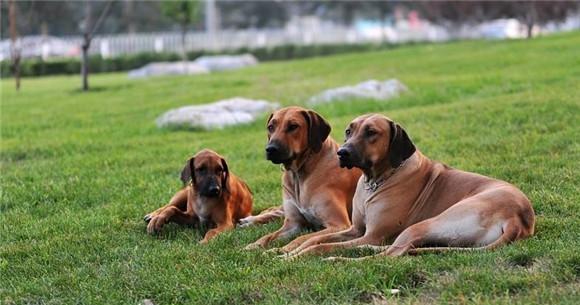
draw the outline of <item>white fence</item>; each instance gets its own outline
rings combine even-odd
[[[186,51],[202,50],[219,51],[246,48],[251,49],[284,45],[343,44],[351,44],[375,42],[402,43],[412,41],[446,41],[452,39],[494,38],[498,39],[511,38],[522,38],[525,34],[525,27],[515,19],[501,19],[477,25],[466,25],[458,27],[444,27],[424,22],[419,26],[411,26],[405,22],[397,23],[395,27],[384,27],[378,26],[362,28],[350,28],[339,26],[281,29],[229,30],[222,30],[213,35],[203,32],[188,32],[186,36]],[[160,32],[158,33],[99,35],[93,39],[89,53],[95,55],[100,55],[105,58],[144,52],[181,52],[181,34],[177,32]],[[72,57],[80,55],[81,36],[65,37],[59,38],[53,37],[27,36],[19,40],[23,58],[38,57],[44,58],[55,57]],[[580,15],[572,15],[564,22],[545,26],[537,31],[544,33],[572,30],[580,28]],[[0,45],[0,61],[10,59],[10,40],[1,40]]]
[[[397,43],[409,41],[437,41],[449,39],[448,31],[432,26],[428,28],[412,29],[385,29],[380,33],[373,31],[360,31],[353,28],[338,27],[326,28],[315,30],[286,30],[282,29],[274,30],[242,30],[220,31],[214,35],[210,35],[204,32],[188,32],[186,36],[186,51],[205,50],[216,51],[233,50],[243,48],[251,49],[284,45],[350,44],[387,41],[391,43]],[[158,33],[97,35],[92,41],[89,53],[93,55],[100,55],[105,58],[144,52],[180,52],[182,47],[181,42],[181,34],[177,32],[160,32]],[[81,36],[63,37],[58,38],[54,37],[30,36],[21,38],[20,43],[23,58],[40,57],[45,59],[51,57],[68,57],[80,55]],[[0,44],[0,61],[10,59],[10,40],[3,40]],[[470,38],[465,34],[461,34],[462,38]]]
[[[221,31],[212,36],[203,32],[189,32],[186,36],[186,51],[205,50],[218,51],[245,48],[251,49],[277,46],[286,44],[299,45],[341,43],[359,43],[373,41],[351,29],[334,28],[318,32],[311,32],[307,31],[294,33],[283,30],[249,30]],[[90,54],[99,54],[105,57],[114,57],[118,55],[145,52],[181,52],[181,34],[174,32],[161,32],[163,33],[130,34],[95,36],[90,50]],[[62,39],[72,44],[80,45],[82,38],[78,37],[66,37]]]

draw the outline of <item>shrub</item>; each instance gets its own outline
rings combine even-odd
[[[325,45],[285,45],[253,49],[243,48],[222,52],[194,51],[188,52],[188,58],[193,59],[203,55],[226,54],[233,54],[252,53],[259,61],[284,60],[298,58],[303,58],[351,52],[371,51],[381,49],[390,48],[394,45],[360,44],[327,44]],[[104,59],[100,56],[91,56],[89,59],[89,65],[90,73],[99,73],[106,72],[125,71],[138,68],[152,62],[165,61],[180,61],[180,56],[175,53],[155,53],[147,52]],[[45,61],[40,59],[29,59],[21,62],[21,76],[38,76],[62,74],[73,74],[80,73],[80,60],[77,58],[60,58]],[[9,60],[0,63],[0,73],[1,77],[12,77],[11,63]]]

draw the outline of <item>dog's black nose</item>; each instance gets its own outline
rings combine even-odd
[[[216,196],[219,195],[220,189],[220,187],[218,186],[213,186],[208,189],[208,194],[212,196]]]
[[[337,151],[338,156],[342,157],[346,157],[350,156],[350,153],[346,148],[342,147]]]
[[[276,145],[270,144],[268,145],[267,145],[266,149],[265,149],[268,154],[275,154],[279,152],[279,148]]]

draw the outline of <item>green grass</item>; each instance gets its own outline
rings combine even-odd
[[[576,304],[580,301],[580,174],[580,32],[525,41],[477,41],[403,47],[395,50],[270,63],[239,71],[192,77],[172,77],[130,82],[123,73],[91,76],[92,92],[79,93],[80,77],[24,78],[22,92],[14,92],[12,79],[2,80],[1,92],[0,304],[136,304],[147,297],[157,304],[195,303],[204,304],[279,303],[344,304],[365,303],[385,297],[389,303]],[[424,154],[455,167],[503,179],[520,187],[530,197],[537,215],[536,236],[493,252],[461,253],[370,260],[363,263],[330,263],[313,256],[287,263],[255,252],[243,251],[243,246],[280,226],[279,222],[260,227],[232,231],[203,246],[197,244],[200,234],[191,229],[168,224],[161,237],[146,236],[143,215],[167,201],[180,186],[179,173],[185,158],[204,147],[212,148],[227,157],[231,170],[246,180],[255,193],[255,211],[281,203],[280,168],[265,161],[263,150],[266,138],[263,120],[247,126],[211,132],[158,130],[153,119],[169,108],[237,96],[276,100],[284,105],[303,104],[308,97],[328,87],[356,83],[370,78],[383,79],[397,77],[410,87],[410,93],[384,104],[370,101],[356,101],[316,108],[333,124],[333,136],[341,142],[343,129],[353,117],[366,112],[382,112],[401,123]],[[402,289],[399,296],[388,295],[390,288]]]

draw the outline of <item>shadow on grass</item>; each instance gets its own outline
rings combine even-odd
[[[89,90],[85,91],[82,90],[82,88],[78,87],[69,91],[71,95],[84,94],[96,93],[111,92],[119,91],[128,89],[133,88],[134,84],[123,83],[123,84],[110,85],[102,86],[90,86]]]

